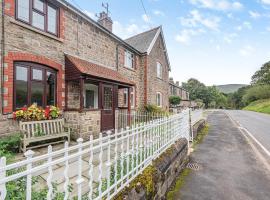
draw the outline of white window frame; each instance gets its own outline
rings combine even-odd
[[[162,64],[159,62],[158,61],[156,66],[157,72],[157,78],[163,79],[162,78]]]
[[[156,104],[158,107],[162,107],[162,93],[161,92],[157,92],[156,95]],[[159,99],[160,99],[158,103],[158,97],[159,95]]]
[[[131,108],[135,108],[135,87],[132,87],[132,91],[130,93],[130,102],[131,100],[130,104],[131,102]],[[132,100],[133,100],[134,101],[132,101]],[[132,103],[133,102],[133,105]]]
[[[131,69],[134,69],[134,54],[129,51],[125,50],[125,53],[124,58],[125,56],[124,62],[124,66]]]
[[[123,101],[125,107],[128,107],[128,98],[129,100],[128,93],[128,88],[124,88],[123,91],[123,99],[124,103]],[[125,97],[126,95],[126,99]],[[126,101],[125,102],[125,100],[126,100]]]

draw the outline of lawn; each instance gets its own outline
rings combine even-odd
[[[270,99],[263,99],[265,100],[261,100],[255,101],[250,104],[246,107],[243,109],[246,110],[258,112],[270,114]]]

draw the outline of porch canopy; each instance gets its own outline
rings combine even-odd
[[[128,92],[128,108],[130,111],[130,90],[135,84],[129,80],[117,71],[104,66],[75,57],[70,55],[66,55],[65,64],[65,74],[67,86],[69,82],[78,83],[79,95],[80,106],[79,107],[80,110],[95,109],[99,109],[103,110],[110,104],[114,111],[118,106],[118,89],[127,88]],[[66,86],[66,107],[68,111],[70,107],[68,94],[69,90]],[[88,98],[97,99],[95,105],[91,101],[90,103],[86,102],[86,99],[90,99]],[[86,93],[85,88],[92,88],[88,90],[94,90]],[[111,96],[111,101],[108,97],[108,91]],[[94,98],[94,91],[96,91],[95,95],[99,96]],[[111,89],[111,93],[108,89],[109,86]],[[94,87],[97,89],[92,89]]]

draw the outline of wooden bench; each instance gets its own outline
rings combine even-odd
[[[19,126],[20,130],[23,135],[23,137],[21,140],[21,149],[24,153],[28,149],[36,148],[38,147],[47,146],[51,144],[55,144],[64,141],[63,138],[67,138],[68,142],[70,142],[70,129],[65,127],[64,124],[64,119],[55,119],[55,120],[33,121],[28,122],[24,122],[20,121]],[[28,148],[27,146],[32,143],[47,141],[54,139],[60,139],[58,138],[62,138],[62,140],[61,140],[50,142],[43,144],[34,145],[34,146]]]

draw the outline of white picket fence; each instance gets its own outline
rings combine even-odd
[[[200,120],[204,118],[203,115],[203,110],[202,109],[199,109],[191,111],[191,124],[193,125],[199,121]]]
[[[115,127],[117,127],[117,129],[125,128],[125,127],[140,123],[144,122],[148,122],[151,121],[165,117],[165,114],[159,113],[151,113],[144,111],[138,111],[132,110],[131,109],[130,114],[127,109],[119,109],[116,115],[116,120]]]
[[[110,199],[125,187],[155,159],[180,138],[185,138],[189,141],[190,133],[190,125],[189,110],[186,110],[179,114],[150,121],[146,123],[137,124],[131,127],[112,134],[109,132],[105,135],[100,134],[100,138],[93,140],[92,135],[89,141],[83,143],[83,139],[78,139],[78,144],[70,147],[66,143],[64,148],[53,152],[51,146],[48,147],[48,153],[40,156],[34,156],[34,152],[30,150],[25,153],[26,159],[22,161],[7,165],[4,156],[0,161],[0,200],[8,199],[7,185],[20,179],[25,179],[25,196],[27,200],[32,200],[33,191],[43,188],[41,182],[33,185],[33,178],[46,174],[44,186],[47,200],[56,199],[55,184],[57,189],[62,195],[65,200],[75,197],[79,200],[84,199]],[[61,166],[60,170],[56,173],[55,167]],[[71,178],[71,174],[75,174],[75,179]],[[58,183],[63,178],[62,184]],[[69,189],[72,184],[73,190]],[[84,164],[87,159],[87,165]]]

